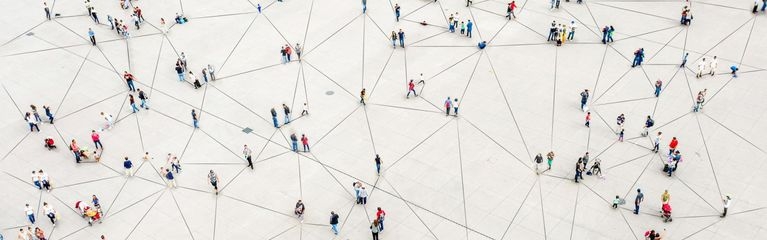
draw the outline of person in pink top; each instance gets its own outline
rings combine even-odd
[[[450,113],[451,108],[452,106],[452,102],[450,97],[447,97],[447,100],[445,100],[444,105],[446,111],[446,115],[447,117]]]
[[[409,98],[409,96],[411,92],[413,93],[416,98],[417,96],[417,94],[414,88],[415,86],[415,85],[412,79],[411,79],[409,83],[408,84],[408,92],[406,96],[406,98]]]
[[[304,152],[309,152],[310,150],[309,144],[308,142],[308,138],[304,135],[306,134],[302,134],[301,140],[304,150]]]
[[[100,141],[100,135],[94,130],[92,130],[91,138],[95,145],[95,146],[97,150],[100,146],[103,150],[103,146],[101,142]]]

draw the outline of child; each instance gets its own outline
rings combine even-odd
[[[460,32],[461,35],[465,34],[465,25],[463,21],[461,21],[461,25]]]
[[[620,204],[621,201],[618,195],[616,195],[614,201],[613,199],[613,203],[612,207],[613,209],[617,209],[619,204]]]

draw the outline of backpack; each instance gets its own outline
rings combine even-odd
[[[648,127],[650,127],[654,126],[654,120],[650,119],[648,121]]]

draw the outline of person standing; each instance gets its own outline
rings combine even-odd
[[[663,83],[662,82],[660,79],[658,79],[655,84],[655,89],[654,93],[655,97],[659,97],[659,93],[660,94]]]
[[[727,195],[722,199],[723,203],[723,212],[721,216],[720,217],[722,218],[726,217],[728,208],[730,207],[732,199],[731,198],[729,195]]]
[[[662,132],[658,132],[654,141],[654,146],[652,151],[656,153],[659,151],[659,144],[661,140],[662,136]]]
[[[291,120],[291,113],[290,109],[286,104],[282,104],[282,105],[284,112],[285,115],[284,124],[289,124]]]
[[[580,93],[581,99],[581,106],[580,106],[583,111],[586,111],[586,107],[589,96],[589,92],[588,89],[584,89],[584,91]]]
[[[517,6],[514,0],[508,5],[507,10],[507,16],[506,16],[509,21],[511,19],[510,16],[516,19],[515,13],[514,12],[517,7]]]
[[[148,98],[144,91],[140,89],[136,89],[138,90],[138,98],[139,98],[141,103],[140,106],[141,107],[147,110],[149,110],[149,107],[147,102]]]
[[[111,114],[106,114],[103,112],[100,113],[100,114],[104,119],[105,120],[107,129],[112,129],[113,125],[113,118]]]
[[[217,185],[220,179],[219,178],[216,173],[212,170],[210,170],[208,176],[207,176],[210,182],[210,183],[213,187],[216,195],[218,195],[219,191],[218,187]]]
[[[294,49],[295,47],[295,51],[297,55],[298,61],[301,61],[301,57],[303,49],[302,48],[300,44],[298,43],[296,43]]]
[[[337,226],[339,222],[339,215],[332,211],[331,211],[330,215],[330,219],[329,224],[330,222],[332,232],[336,235],[338,235],[338,231]]]
[[[131,160],[127,157],[124,157],[124,160],[123,165],[125,169],[125,172],[126,176],[131,177],[133,174],[133,164]]]
[[[625,129],[624,128],[620,128],[619,136],[618,140],[619,142],[623,142],[624,140]]]
[[[292,151],[297,152],[298,152],[298,139],[295,133],[291,133],[290,137],[291,141],[291,143]]]
[[[367,89],[363,88],[360,93],[360,103],[362,103],[364,107],[366,104],[366,98],[367,98],[366,94],[366,90]]]
[[[665,190],[661,197],[662,204],[664,204],[669,203],[670,199],[670,195],[668,191],[669,190]]]
[[[42,188],[40,176],[37,172],[33,170],[31,175],[33,183],[36,188],[38,188],[38,190],[42,190]]]
[[[400,14],[401,13],[400,10],[400,6],[397,4],[395,4],[394,9],[395,10],[395,14],[396,22],[399,22]]]
[[[56,211],[46,202],[44,202],[43,205],[43,209],[44,213],[50,220],[53,226],[55,227],[56,223]]]
[[[376,220],[378,220],[381,233],[384,229],[384,220],[386,216],[386,212],[380,207],[377,207],[376,218]]]
[[[466,34],[470,39],[472,36],[473,22],[472,22],[471,19],[467,20],[466,30]]]
[[[456,99],[455,97],[452,105],[453,107],[454,116],[457,117],[458,113],[458,111],[459,105],[457,97]]]
[[[179,81],[180,82],[184,81],[185,79],[185,73],[183,68],[180,63],[179,65],[177,62],[175,69],[177,73]]]
[[[292,49],[289,44],[288,46],[287,44],[286,44],[285,48],[287,60],[287,62],[291,62]]]
[[[585,125],[586,127],[590,127],[590,124],[591,116],[590,112],[587,112],[587,114],[585,118],[585,122],[586,120]]]
[[[607,38],[608,32],[610,28],[608,26],[604,26],[606,27],[602,28],[602,40],[603,44],[606,44],[607,42]]]
[[[30,127],[30,131],[33,132],[35,128],[38,132],[40,132],[40,130],[38,124],[38,123],[34,117],[28,112],[27,111],[25,119],[29,125]]]
[[[38,172],[42,185],[43,189],[44,187],[49,193],[51,190],[51,186],[48,174],[42,171],[44,170],[40,169]]]
[[[543,159],[543,158],[541,153],[538,153],[534,158],[535,170],[536,174],[539,174],[539,165],[542,163]]]
[[[649,128],[653,126],[654,126],[654,120],[648,114],[646,121],[645,120],[645,125],[642,132],[641,136],[645,137],[649,135]]]
[[[175,188],[176,186],[175,178],[173,174],[170,170],[171,169],[165,169],[165,177],[167,181],[168,187],[171,188]]]
[[[375,161],[376,169],[377,174],[380,176],[380,173],[382,161],[379,155],[377,153],[376,156],[374,160]]]
[[[363,187],[365,186],[361,187],[359,196],[360,200],[360,204],[365,205],[366,205],[368,194],[365,187]]]
[[[35,210],[28,205],[30,204],[25,204],[25,206],[24,211],[27,216],[29,221],[34,225],[35,223],[35,216],[34,214]]]
[[[95,33],[91,28],[88,28],[88,35],[91,42],[93,46],[96,46],[96,42]]]
[[[643,194],[641,191],[641,189],[637,189],[637,194],[635,200],[635,205],[634,214],[639,214],[640,205],[643,200]]]
[[[208,73],[210,77],[211,81],[216,81],[215,68],[210,64],[207,65],[208,71]],[[299,54],[299,60],[300,58],[300,52]]]
[[[672,139],[669,144],[669,155],[671,155],[676,149],[678,145],[678,141],[676,137],[672,137]]]
[[[400,45],[403,49],[404,48],[404,44],[405,34],[402,30],[403,29],[399,29],[398,35],[398,39],[400,43]]]
[[[367,13],[366,12],[367,0],[362,0],[363,14]]]
[[[362,187],[362,183],[360,181],[357,181],[353,182],[353,188],[355,192],[356,202],[356,204],[360,204],[361,203],[360,192]]]
[[[642,47],[634,52],[634,59],[632,63],[632,67],[641,66],[642,60],[644,55]]]
[[[716,71],[716,68],[718,64],[717,56],[714,56],[712,60],[709,63],[710,72],[708,73],[712,76],[714,76]]]
[[[411,79],[408,84],[408,92],[406,96],[406,98],[410,99],[409,98],[409,96],[411,92],[413,93],[416,98],[417,96],[417,94],[414,88],[415,86],[413,79]]]
[[[96,148],[98,150],[100,146],[103,150],[103,146],[100,140],[100,135],[94,130],[92,130],[92,134],[91,135],[92,141],[93,141]]]
[[[696,76],[696,78],[701,78],[705,69],[706,65],[706,59],[704,58],[702,58],[701,61],[698,62],[698,70]]]
[[[96,9],[92,7],[91,10],[91,16],[93,20],[96,24],[100,24],[97,13],[95,10]]]
[[[309,152],[310,150],[308,139],[305,135],[306,134],[302,134],[301,140],[304,152]]]
[[[576,24],[574,20],[572,22],[571,20],[570,30],[566,39],[569,40],[573,40],[576,28]]]
[[[547,161],[548,169],[546,170],[550,170],[552,167],[552,165],[555,155],[553,151],[550,151],[547,155]]]
[[[449,116],[452,106],[452,102],[450,97],[448,96],[446,100],[445,99],[444,104],[446,115],[447,116]]]
[[[244,157],[247,161],[248,163],[247,167],[250,167],[253,171],[252,155],[251,157],[252,151],[245,143],[242,154],[243,152]]]
[[[685,67],[686,63],[688,59],[689,53],[685,53],[683,56],[682,62],[680,66],[680,68]]]
[[[44,12],[45,10],[45,15],[47,19],[47,20],[51,20],[51,13],[49,7],[48,7],[46,2],[43,2]]]
[[[576,183],[579,183],[579,179],[583,180],[582,174],[584,170],[583,166],[583,162],[580,158],[576,164],[575,173],[575,179],[574,179]]]
[[[195,128],[199,128],[198,121],[198,116],[195,109],[192,109],[191,112],[191,114],[193,122],[193,127]]]
[[[136,90],[134,83],[134,78],[135,78],[132,74],[127,72],[128,71],[124,71],[123,77],[126,81],[126,83],[128,86],[129,90],[135,92]]]
[[[48,117],[50,125],[51,124],[53,124],[54,120],[54,116],[51,111],[50,106],[45,106],[44,104],[43,108],[47,117]]]
[[[613,36],[615,30],[613,26],[611,26],[613,25],[609,26],[609,28],[607,32],[607,42],[612,42],[614,41]],[[641,66],[641,62],[640,60],[640,64]],[[643,55],[642,57],[644,57]]]
[[[393,48],[397,49],[396,48],[396,45],[397,35],[398,37],[397,32],[393,31],[392,32],[390,37],[392,44]]]
[[[273,107],[270,111],[272,118],[274,127],[277,128],[279,128],[277,117],[277,113],[275,109]]]

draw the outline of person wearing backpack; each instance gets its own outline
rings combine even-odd
[[[653,126],[654,126],[654,120],[648,114],[645,124],[644,130],[642,134],[642,136],[647,136],[649,133],[649,128]]]

